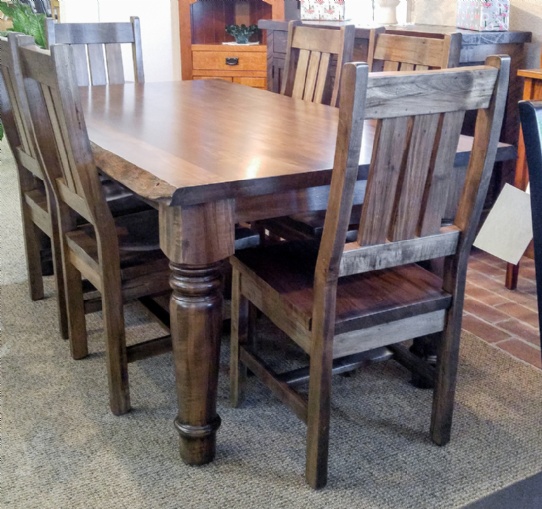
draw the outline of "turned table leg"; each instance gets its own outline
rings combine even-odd
[[[200,267],[189,266],[171,263],[171,284],[173,291],[170,305],[173,352],[175,363],[178,400],[178,414],[175,420],[175,425],[180,435],[180,451],[183,461],[188,464],[199,465],[212,461],[215,454],[216,432],[220,425],[220,418],[216,412],[216,403],[220,341],[222,330],[222,278],[221,263]]]
[[[180,452],[182,460],[187,464],[199,465],[211,462],[215,456],[216,442],[216,432],[220,425],[220,419],[216,411],[220,342],[222,332],[223,280],[223,262],[234,252],[234,201],[229,198],[213,202],[188,206],[160,205],[160,246],[170,261],[172,294],[170,302],[170,326],[172,339],[178,401],[178,409],[175,426],[180,436]]]

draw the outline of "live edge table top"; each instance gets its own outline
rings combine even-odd
[[[327,106],[309,103],[266,91],[215,80],[203,80],[100,86],[81,89],[84,113],[97,164],[105,173],[145,198],[174,205],[192,205],[220,199],[264,195],[286,190],[326,185],[330,182],[337,133],[338,110]],[[360,160],[360,179],[366,175],[372,147],[373,126],[367,122]],[[465,165],[473,138],[461,136],[455,166]],[[497,159],[515,158],[515,149],[501,143]]]

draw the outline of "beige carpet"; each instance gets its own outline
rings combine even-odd
[[[16,225],[18,202],[12,192],[13,168],[4,146],[0,144],[0,243],[2,344],[1,349],[2,442],[1,455],[1,507],[17,509],[128,508],[365,508],[406,509],[459,507],[542,470],[542,373],[509,357],[469,334],[463,336],[458,392],[452,442],[441,449],[428,440],[431,392],[414,389],[405,370],[391,361],[358,371],[352,378],[335,378],[331,441],[329,487],[316,493],[304,484],[304,426],[253,380],[247,403],[240,409],[230,409],[228,402],[227,340],[224,344],[219,380],[218,409],[224,423],[218,433],[217,459],[205,467],[188,467],[180,461],[173,421],[176,410],[172,361],[168,355],[130,365],[133,410],[128,416],[114,417],[108,409],[100,315],[89,316],[92,355],[81,361],[70,360],[67,344],[59,338],[52,281],[48,281],[46,300],[31,303],[24,280],[24,263]],[[132,306],[127,317],[132,340],[151,329],[144,312]],[[273,334],[270,328],[265,329],[266,338]]]

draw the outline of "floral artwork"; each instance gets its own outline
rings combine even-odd
[[[301,0],[300,8],[301,20],[344,20],[345,16],[345,0]]]
[[[457,11],[457,27],[481,31],[506,31],[509,27],[509,18],[510,0],[458,0]]]

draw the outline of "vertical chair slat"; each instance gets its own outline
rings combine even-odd
[[[414,118],[408,151],[398,186],[392,221],[388,235],[391,242],[411,238],[415,235],[419,220],[426,183],[429,172],[435,137],[439,121],[439,114],[418,116]]]
[[[295,79],[293,85],[292,97],[294,98],[303,99],[304,97],[305,84],[310,56],[310,52],[302,49],[299,53],[297,61],[297,66],[295,74]]]
[[[77,78],[77,81],[80,86],[90,86],[89,65],[88,58],[87,49],[86,45],[72,45],[72,49],[74,56],[75,70]]]
[[[323,102],[326,86],[330,73],[329,73],[331,62],[331,55],[328,53],[322,53],[320,57],[320,63],[315,90],[314,99],[315,102]]]
[[[310,54],[305,81],[305,88],[303,96],[303,99],[311,102],[316,101],[317,103],[316,86],[317,78],[320,71],[320,65],[321,53],[313,50]]]
[[[424,198],[425,208],[424,213],[420,219],[419,235],[424,236],[436,233],[440,230],[441,222],[438,218],[444,217],[448,196],[449,186],[454,176],[450,174],[449,168],[453,167],[454,152],[450,149],[457,146],[465,115],[464,111],[445,113],[442,117],[438,133],[439,141],[432,165],[431,185],[426,188],[426,194]]]
[[[378,122],[373,149],[373,158],[369,175],[358,235],[358,242],[362,245],[369,245],[386,242],[386,236],[391,220],[391,208],[389,204],[394,202],[401,169],[403,162],[402,151],[408,142],[409,136],[409,120],[407,116],[396,119],[386,119]]]
[[[104,53],[104,45],[100,44],[88,44],[88,51],[89,63],[92,85],[103,85],[107,84],[107,77]]]
[[[105,51],[107,64],[107,68],[109,83],[114,84],[122,84],[125,82],[124,69],[122,63],[122,52],[121,45],[117,43],[113,44],[105,44]]]

